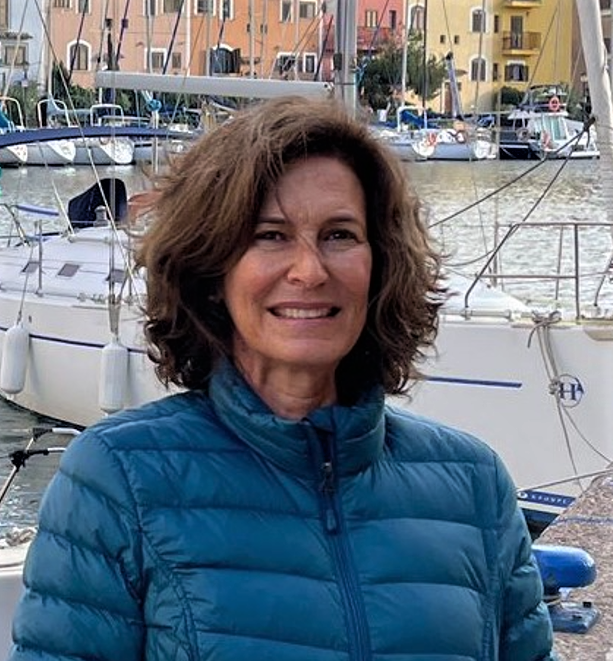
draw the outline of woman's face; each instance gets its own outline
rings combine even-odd
[[[352,170],[338,159],[330,157],[313,157],[290,166],[264,200],[251,245],[224,280],[225,301],[235,327],[234,358],[248,374],[257,374],[283,366],[293,369],[335,370],[340,361],[354,346],[365,324],[372,262],[371,248],[367,238],[366,202],[361,184]]]

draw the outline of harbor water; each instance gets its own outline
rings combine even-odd
[[[613,211],[605,208],[597,160],[577,161],[566,163],[552,161],[537,163],[532,161],[428,162],[406,165],[407,174],[422,204],[422,209],[447,258],[448,269],[470,276],[480,271],[487,257],[511,224],[542,221],[560,221],[610,222]],[[31,168],[5,169],[0,178],[0,205],[23,203],[57,209],[66,206],[70,198],[82,192],[95,182],[95,174],[87,167]],[[563,264],[572,259],[571,232],[560,232],[545,227],[524,232],[518,232],[500,258],[499,267],[515,273],[536,272],[553,272],[559,262]],[[11,529],[34,526],[42,491],[56,469],[59,455],[33,456],[16,476],[8,498],[0,507],[0,541]],[[50,423],[0,400],[0,488],[11,472],[10,453],[25,447],[34,426]],[[584,298],[589,302],[597,288],[601,274],[611,260],[611,235],[607,227],[588,228],[586,239],[581,245],[582,283]],[[135,166],[99,168],[98,177],[116,176],[126,183],[129,195],[143,189],[147,184],[147,173]],[[506,284],[507,290],[538,303],[554,296],[535,279]],[[556,299],[573,301],[572,282],[566,282],[564,290],[555,294]],[[613,293],[605,288],[598,302],[613,307]],[[0,231],[6,228],[6,215],[0,207]],[[38,445],[58,445],[54,440],[46,441],[43,436]]]

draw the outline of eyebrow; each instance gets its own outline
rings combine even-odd
[[[256,219],[256,224],[275,224],[280,225],[289,222],[286,218],[282,217],[277,217],[273,216],[271,217],[265,216],[261,216]]]

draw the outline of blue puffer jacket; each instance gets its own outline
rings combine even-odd
[[[275,418],[231,366],[216,373],[208,396],[193,391],[108,418],[90,428],[70,445],[42,503],[39,532],[28,555],[25,576],[27,589],[15,616],[12,660],[189,661],[548,661],[552,640],[548,614],[541,602],[541,586],[511,480],[494,453],[479,441],[435,423],[385,408],[381,391],[372,392],[353,408],[322,408],[299,422]]]

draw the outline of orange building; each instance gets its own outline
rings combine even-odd
[[[101,68],[117,67],[123,71],[200,75],[229,74],[269,78],[290,78],[331,80],[335,47],[335,27],[336,1],[316,0],[144,0],[129,2],[122,0],[106,3],[95,0],[49,0],[46,21],[50,43],[47,61],[61,60],[71,72],[71,81],[86,87],[92,87],[94,73]],[[357,49],[360,54],[376,52],[383,40],[399,37],[402,26],[402,0],[360,0],[357,12]]]

